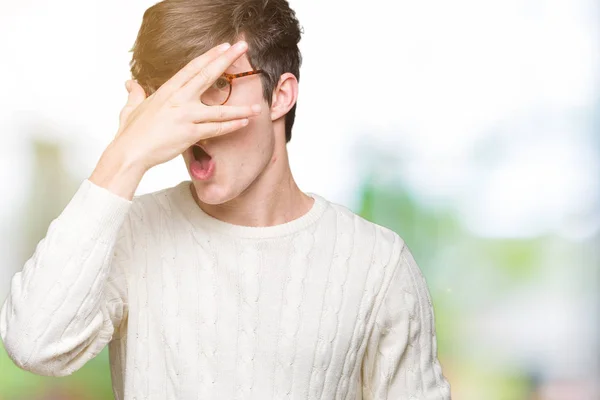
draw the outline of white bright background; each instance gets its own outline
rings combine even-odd
[[[564,222],[556,218],[574,207],[586,208],[598,200],[589,189],[600,171],[591,151],[591,139],[565,125],[555,111],[591,107],[598,94],[598,9],[593,1],[530,0],[374,1],[291,1],[305,32],[300,46],[304,58],[295,131],[289,147],[293,172],[303,190],[320,192],[335,201],[354,204],[353,194],[360,177],[356,153],[352,151],[359,133],[392,146],[400,141],[411,150],[405,157],[411,160],[410,183],[424,196],[446,196],[460,201],[473,229],[487,235],[532,234],[556,229]],[[118,114],[126,98],[124,81],[129,78],[128,61],[144,10],[155,2],[87,1],[64,0],[52,2],[30,0],[17,2],[3,1],[0,19],[0,76],[4,77],[0,99],[0,122],[4,144],[1,148],[0,211],[8,213],[24,192],[29,163],[29,155],[22,147],[27,139],[18,130],[34,116],[56,127],[54,134],[70,142],[73,150],[65,162],[74,171],[90,171],[117,129]],[[493,172],[482,186],[477,171],[469,170],[469,156],[474,143],[499,121],[513,114],[528,120],[504,131],[500,140],[519,144],[508,149],[511,160],[503,170]],[[152,169],[140,184],[138,194],[164,188],[188,177],[181,158]],[[569,227],[565,234],[586,236],[599,228],[599,218]],[[469,186],[478,185],[475,197]]]
[[[599,6],[593,0],[518,0],[338,1],[291,0],[305,32],[300,46],[303,56],[297,117],[289,149],[293,173],[301,188],[354,208],[358,205],[357,188],[365,174],[360,148],[369,145],[397,152],[408,167],[390,174],[400,174],[422,201],[453,204],[463,222],[478,236],[524,238],[553,233],[572,240],[585,240],[597,234],[600,227],[599,194],[598,136],[589,128],[599,109]],[[144,10],[156,2],[44,0],[1,1],[0,23],[0,135],[0,214],[5,222],[25,196],[33,172],[27,132],[32,123],[45,124],[44,134],[70,143],[65,163],[73,175],[87,177],[116,131],[119,111],[126,101],[125,80],[129,78],[130,49],[138,31]],[[584,308],[592,303],[563,302],[568,290],[559,285],[570,277],[558,272],[548,278],[554,293],[546,286],[507,301],[500,310],[492,310],[471,332],[489,336],[490,344],[508,337],[506,354],[541,344],[523,340],[520,328],[529,318],[521,312],[525,301],[539,322],[539,332],[533,332],[531,338],[546,337],[547,362],[570,362],[587,367],[598,363],[576,352],[571,360],[555,348],[558,344],[594,340],[578,330],[574,336],[571,327],[595,310]],[[183,161],[179,158],[151,170],[140,183],[138,194],[166,188],[188,178]],[[0,270],[0,294],[5,295],[13,269]],[[491,143],[495,153],[480,155],[477,150]],[[10,249],[3,243],[0,248],[7,255]]]

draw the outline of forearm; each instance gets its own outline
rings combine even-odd
[[[24,369],[44,375],[63,375],[72,372],[100,351],[109,340],[124,311],[124,305],[121,299],[123,291],[116,287],[106,287],[114,250],[131,203],[126,200],[88,182],[84,182],[78,191],[56,220],[52,222],[45,237],[36,247],[34,254],[25,264],[24,269],[13,276],[8,296],[0,312],[0,331],[6,350],[15,363]]]

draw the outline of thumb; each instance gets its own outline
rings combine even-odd
[[[125,84],[126,88],[128,92],[128,97],[127,101],[125,105],[121,111],[119,118],[119,126],[120,124],[119,133],[127,123],[127,122],[132,112],[145,100],[146,96],[144,89],[134,80],[127,80]]]
[[[145,92],[141,85],[140,85],[134,80],[127,80],[126,83],[126,88],[129,94],[128,99],[126,106],[133,106],[133,108],[137,107],[140,104],[145,100],[146,96]]]

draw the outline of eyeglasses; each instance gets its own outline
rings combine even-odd
[[[213,106],[221,105],[227,102],[231,94],[232,88],[232,81],[237,78],[258,74],[263,72],[263,70],[254,70],[235,74],[223,73],[201,96],[201,102],[206,105]]]

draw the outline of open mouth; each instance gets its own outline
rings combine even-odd
[[[196,144],[192,146],[192,151],[194,159],[190,165],[190,170],[193,177],[199,180],[207,180],[213,175],[215,167],[215,162],[212,157],[202,146]]]
[[[202,162],[204,160],[210,160],[212,157],[204,148],[197,144],[196,144],[192,146],[193,154],[194,157],[196,161]]]

